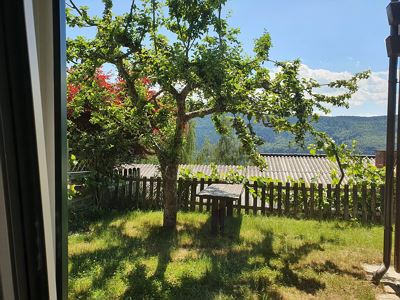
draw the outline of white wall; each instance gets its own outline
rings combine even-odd
[[[55,166],[54,135],[54,80],[53,63],[54,65],[53,53],[52,6],[52,0],[33,0],[34,15],[36,39],[40,82],[41,101],[43,114],[44,133],[46,153],[47,170],[49,185],[49,194],[51,203],[53,236],[55,242]]]
[[[36,131],[36,137],[38,149],[38,155],[43,214],[44,220],[44,234],[45,238],[50,299],[56,299],[56,288],[55,229],[55,175],[54,118],[54,79],[53,56],[53,35],[52,31],[53,21],[51,0],[24,0],[30,67]]]

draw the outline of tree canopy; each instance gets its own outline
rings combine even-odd
[[[67,41],[67,59],[73,66],[75,77],[83,80],[94,75],[97,69],[106,63],[114,65],[119,77],[124,81],[124,89],[129,105],[134,111],[143,145],[156,153],[160,163],[163,176],[165,208],[164,225],[174,228],[176,221],[176,189],[177,167],[181,160],[181,156],[189,121],[195,118],[211,115],[218,131],[222,133],[227,132],[220,117],[227,114],[245,152],[261,167],[267,167],[256,149],[263,141],[254,133],[253,124],[257,122],[278,132],[289,132],[293,134],[296,142],[302,143],[307,133],[316,133],[310,120],[316,120],[321,112],[328,113],[331,106],[348,106],[348,101],[358,88],[357,81],[368,77],[368,72],[358,73],[348,80],[320,83],[312,79],[302,78],[299,73],[301,65],[300,61],[274,61],[269,54],[272,43],[268,31],[255,41],[252,55],[246,55],[238,37],[239,29],[230,27],[223,11],[226,0],[153,0],[131,1],[130,11],[118,16],[112,13],[112,0],[103,0],[104,8],[101,16],[90,16],[87,7],[78,7],[72,0],[68,0],[67,22],[70,27],[92,27],[96,29],[95,38],[78,37]],[[334,95],[319,93],[322,86],[338,90]],[[144,89],[152,91],[152,97],[141,97]]]

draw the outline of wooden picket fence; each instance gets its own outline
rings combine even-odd
[[[332,219],[331,218],[347,220],[356,219],[365,223],[370,222],[382,222],[383,208],[384,185],[377,186],[373,185],[347,185],[339,186],[316,184],[271,182],[267,184],[254,183],[245,184],[240,201],[234,203],[234,210],[237,214],[274,215],[287,216],[301,218]],[[108,191],[108,205],[130,209],[148,209],[157,210],[163,208],[162,195],[162,178],[150,178],[121,174],[125,176],[118,176],[113,185]],[[185,180],[181,178],[178,181],[178,207],[184,211],[211,211],[211,200],[206,198],[200,198],[196,195],[209,185],[220,182],[213,180],[198,179]]]

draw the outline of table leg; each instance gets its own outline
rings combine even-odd
[[[219,220],[220,232],[223,233],[224,231],[224,223],[226,211],[226,200],[224,199],[220,199],[219,202]]]
[[[212,208],[211,225],[211,232],[214,234],[216,234],[218,230],[219,217],[218,206],[218,199],[212,199]]]
[[[226,205],[227,207],[227,215],[228,217],[232,217],[233,215],[233,202],[234,201],[231,200],[227,201]]]

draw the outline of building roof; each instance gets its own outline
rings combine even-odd
[[[320,183],[325,185],[331,183],[331,173],[332,169],[336,169],[339,174],[339,169],[336,163],[331,161],[325,156],[321,155],[317,156],[293,154],[273,154],[271,155],[263,155],[266,160],[268,166],[267,170],[261,171],[257,166],[249,166],[245,167],[230,165],[217,165],[216,168],[219,174],[225,174],[232,170],[236,170],[239,174],[244,175],[250,180],[253,176],[270,178],[284,182],[292,180],[303,180],[307,183]],[[155,177],[160,176],[159,165],[149,164],[130,164],[123,167],[129,167],[140,168],[140,173],[142,177]],[[211,175],[212,169],[210,165],[180,165],[180,170],[186,169],[190,169],[193,174],[200,173],[207,175]],[[369,163],[374,163],[374,156],[366,156],[365,158]],[[345,178],[343,183],[347,183],[347,178]]]

